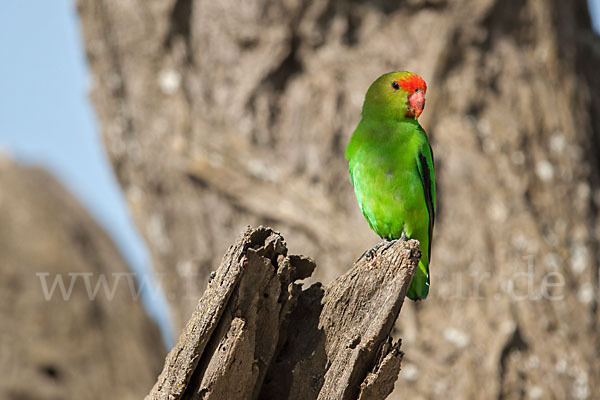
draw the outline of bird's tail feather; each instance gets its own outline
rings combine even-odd
[[[427,297],[429,290],[429,277],[428,268],[424,265],[422,260],[421,260],[415,273],[412,281],[407,293],[407,297],[414,301],[419,300],[423,300]]]

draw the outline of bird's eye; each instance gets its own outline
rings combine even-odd
[[[397,81],[393,81],[392,84],[393,89],[398,90],[400,87],[399,82]]]

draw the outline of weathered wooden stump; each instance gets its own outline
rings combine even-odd
[[[163,370],[147,399],[383,399],[391,392],[399,372],[402,354],[399,341],[393,342],[390,332],[398,315],[420,257],[418,241],[396,242],[384,252],[380,249],[373,260],[359,259],[349,271],[327,286],[317,283],[304,290],[298,281],[309,278],[316,264],[306,256],[288,255],[285,241],[279,234],[268,228],[249,229],[227,252],[182,333],[177,344],[167,356]]]

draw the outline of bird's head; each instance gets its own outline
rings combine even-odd
[[[363,108],[363,114],[371,114],[385,118],[400,119],[417,119],[423,111],[425,104],[425,95],[427,88],[425,81],[419,76],[413,73],[406,71],[397,71],[385,74],[381,76],[374,82],[370,86],[365,97]]]

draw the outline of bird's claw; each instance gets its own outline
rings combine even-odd
[[[399,241],[404,242],[408,240],[406,234],[403,232],[400,238],[395,240],[387,241],[387,242],[386,246],[382,249],[381,254],[383,254],[392,246],[397,242]]]
[[[385,246],[381,252],[383,254],[394,244],[398,241],[406,241],[407,237],[404,231],[399,239],[391,240],[384,239],[379,242],[371,248],[363,253],[357,261],[365,257],[366,261],[370,262],[376,258],[376,253],[381,247],[385,245]]]
[[[375,245],[371,248],[363,253],[359,259],[359,260],[363,258],[363,257],[369,262],[375,259],[377,251],[388,241],[386,240],[382,240]]]
[[[392,240],[391,242],[390,240],[382,250],[381,254],[383,254],[393,245],[398,241],[396,240]]]
[[[367,250],[365,254],[365,257],[367,261],[370,261],[375,258],[377,249],[376,248],[372,248],[368,250]]]

